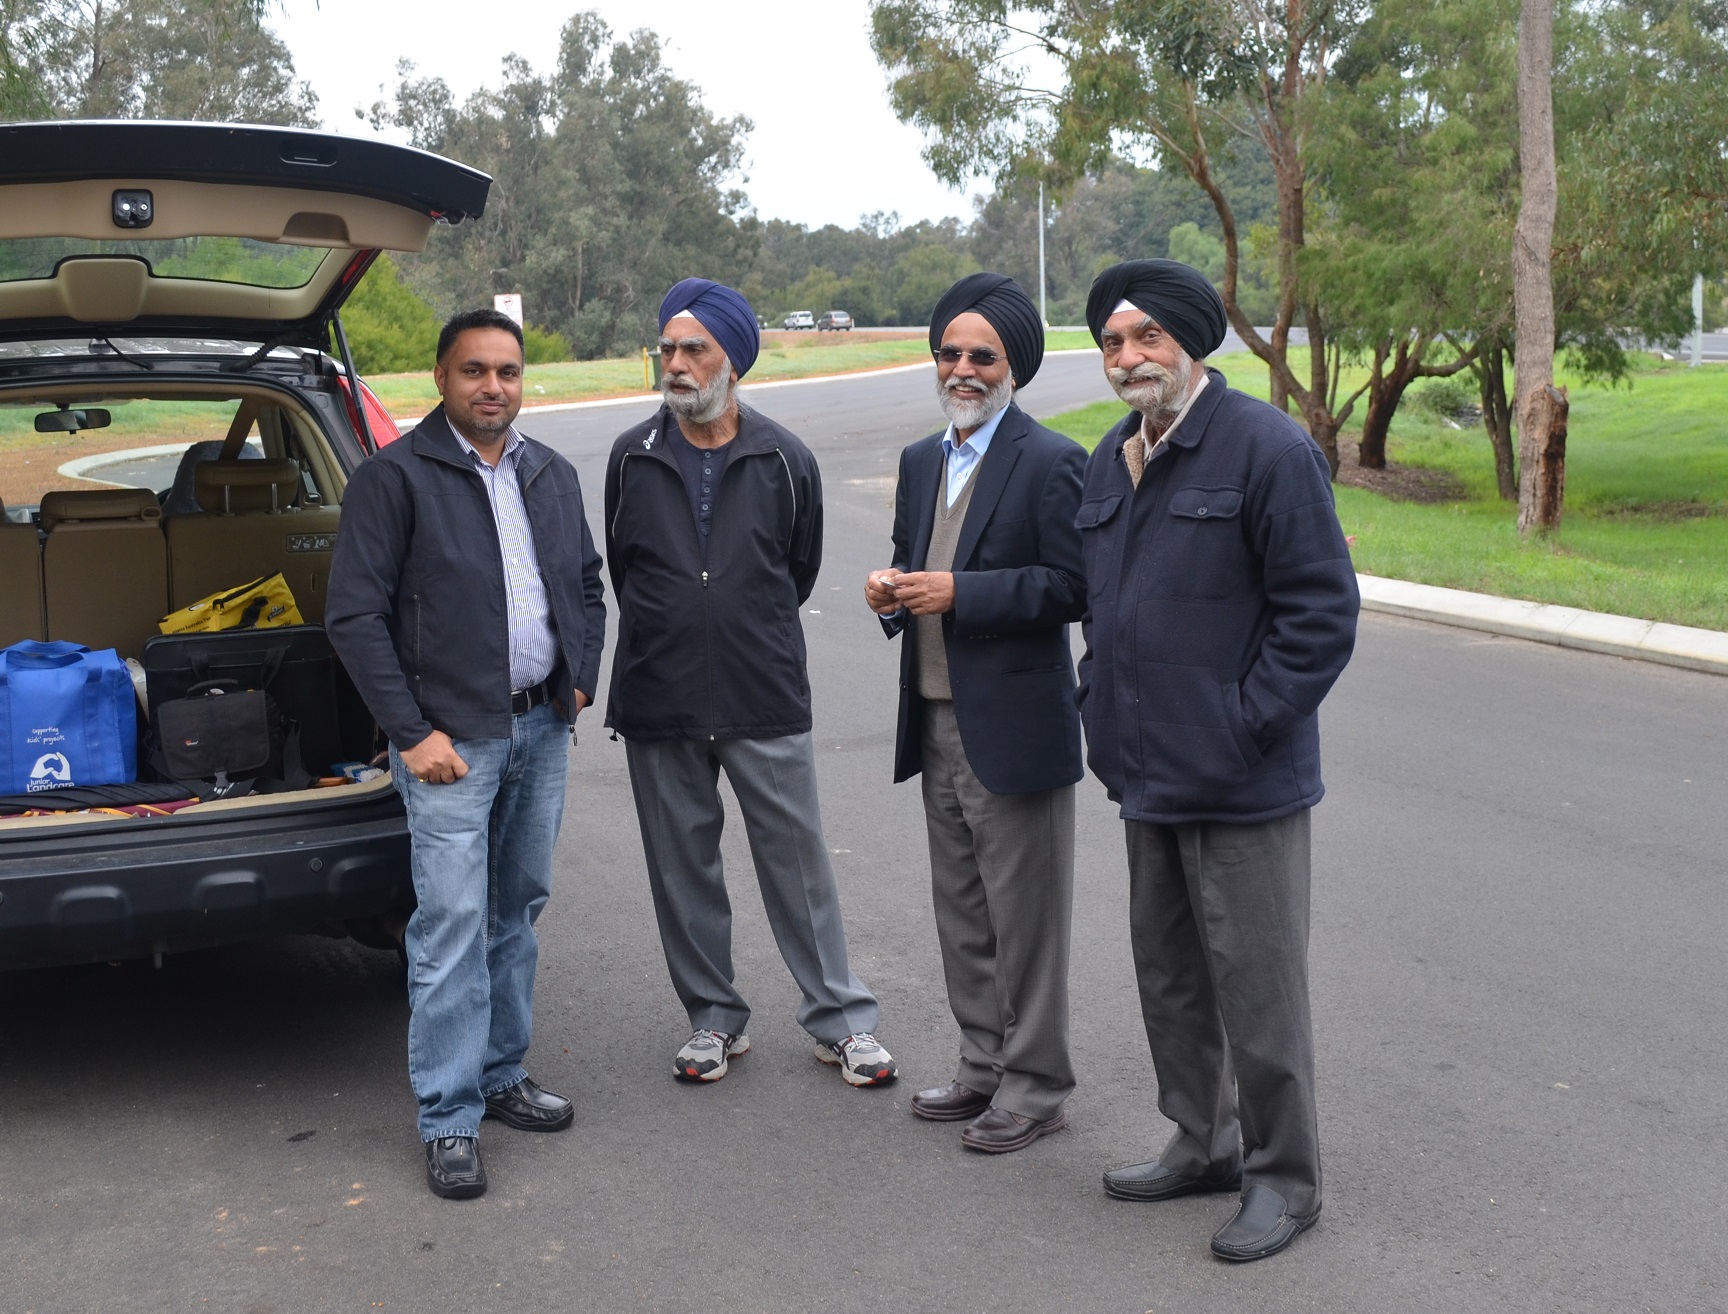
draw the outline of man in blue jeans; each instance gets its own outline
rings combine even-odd
[[[434,378],[443,401],[416,429],[362,464],[348,484],[325,614],[331,641],[391,746],[391,773],[407,809],[418,907],[406,928],[410,999],[409,1066],[431,1191],[444,1198],[476,1197],[487,1189],[477,1132],[484,1116],[527,1131],[558,1131],[574,1121],[571,1101],[538,1088],[521,1066],[530,1042],[537,945],[534,924],[550,896],[552,855],[565,801],[567,733],[594,693],[605,628],[600,560],[588,532],[577,474],[566,460],[513,428],[522,399],[522,333],[511,319],[488,309],[457,314],[441,332]]]

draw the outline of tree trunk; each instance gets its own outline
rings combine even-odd
[[[1377,344],[1368,391],[1368,398],[1359,450],[1359,465],[1369,469],[1384,469],[1386,464],[1386,447],[1390,424],[1408,387],[1422,372],[1422,356],[1426,343],[1401,340],[1396,344],[1389,373],[1385,367],[1387,346]]]
[[[1519,534],[1549,533],[1559,526],[1564,483],[1565,399],[1553,389],[1555,318],[1550,261],[1557,200],[1552,94],[1553,0],[1522,0],[1517,55],[1521,188],[1520,209],[1514,236],[1513,263],[1516,341],[1514,410],[1519,430],[1520,489],[1518,523]]]
[[[1483,422],[1494,453],[1498,495],[1504,501],[1516,503],[1518,499],[1518,485],[1515,455],[1512,438],[1511,410],[1505,387],[1504,370],[1504,346],[1498,338],[1484,345],[1481,354],[1481,365],[1477,370]]]

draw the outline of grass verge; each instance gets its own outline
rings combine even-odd
[[[1630,387],[1593,385],[1560,372],[1571,398],[1565,514],[1560,532],[1545,539],[1521,540],[1516,531],[1516,508],[1495,495],[1491,448],[1480,426],[1457,427],[1406,397],[1388,443],[1392,464],[1444,472],[1456,479],[1462,497],[1429,505],[1402,501],[1357,488],[1337,487],[1338,512],[1360,571],[1386,577],[1728,631],[1728,376],[1728,370],[1637,357]],[[1045,422],[1091,448],[1125,408],[1110,401],[1052,417]],[[1264,398],[1268,390],[1264,367],[1244,353],[1213,361],[1240,389]],[[1340,448],[1353,454],[1360,427],[1340,434]]]

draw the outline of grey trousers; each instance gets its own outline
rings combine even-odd
[[[1038,1120],[1053,1118],[1076,1084],[1069,1053],[1068,977],[1073,899],[1075,803],[1074,786],[1028,794],[993,794],[984,788],[967,762],[951,702],[925,703],[922,784],[931,861],[934,910],[950,1006],[962,1036],[956,1081],[993,1099],[994,1106]]]
[[[879,1009],[873,993],[850,971],[839,897],[820,818],[812,737],[808,734],[765,740],[626,740],[627,759],[659,929],[671,979],[693,1027],[741,1035],[751,1011],[733,982],[731,915],[720,850],[725,813],[717,782],[722,767],[738,799],[769,924],[784,961],[804,995],[796,1019],[817,1040],[834,1044],[851,1034],[875,1030]]]
[[[1259,1182],[1281,1193],[1294,1215],[1310,1215],[1321,1206],[1321,1189],[1308,980],[1310,873],[1310,812],[1304,810],[1274,821],[1245,825],[1204,822],[1176,826],[1126,821],[1132,943],[1145,1024],[1159,1087],[1159,1108],[1178,1128],[1159,1158],[1166,1168],[1187,1175],[1224,1176],[1241,1164],[1245,1185]]]

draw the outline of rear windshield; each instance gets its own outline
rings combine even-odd
[[[281,289],[306,286],[330,248],[277,244],[227,236],[196,236],[172,239],[127,239],[27,238],[0,240],[0,282],[51,278],[60,261],[73,256],[136,256],[147,261],[155,277],[195,279]]]

